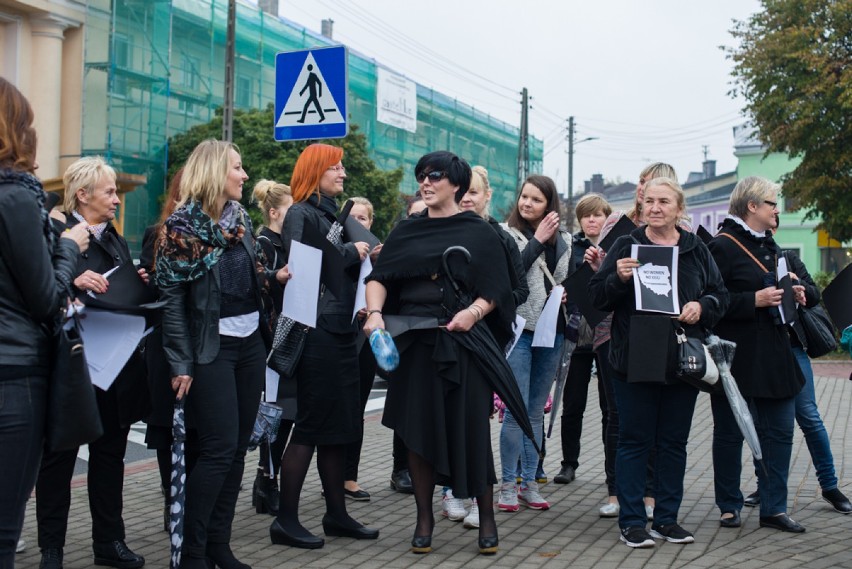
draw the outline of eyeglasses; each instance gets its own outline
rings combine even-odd
[[[777,207],[777,202],[768,200],[764,200],[764,203],[770,206],[771,208],[776,209]]]
[[[346,170],[344,166],[340,165],[338,166],[333,166],[328,168],[329,171],[334,171],[336,172],[345,174]]]
[[[415,178],[418,183],[423,183],[427,177],[433,183],[437,182],[446,177],[446,171],[431,171],[427,173],[423,172],[416,174]]]

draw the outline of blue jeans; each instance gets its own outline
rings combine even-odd
[[[23,523],[26,503],[34,486],[42,453],[47,389],[47,377],[30,377],[0,380],[0,568],[5,569],[14,567],[15,551]]]
[[[803,433],[814,465],[820,486],[823,491],[836,489],[838,485],[829,438],[816,404],[813,372],[809,358],[805,350],[800,347],[793,347],[793,352],[806,380],[804,386],[795,399],[795,419]]]
[[[750,406],[763,456],[762,467],[757,467],[761,517],[773,516],[787,511],[787,481],[792,448],[793,428],[796,397],[779,399],[750,398]],[[743,505],[743,498],[740,488],[742,464],[742,452],[743,436],[735,421],[733,413],[726,397],[714,394],[710,397],[714,421],[713,446],[714,486],[717,505],[722,513],[740,511]]]
[[[654,525],[677,524],[679,508],[683,497],[683,482],[685,473],[687,453],[686,449],[698,390],[688,384],[630,383],[616,377],[612,382],[616,399],[619,419],[619,438],[615,465],[617,493],[620,506],[619,528],[645,527],[647,521],[643,498],[646,494],[647,468],[651,452],[656,447],[656,462],[654,488],[656,502],[654,510]]]
[[[544,406],[555,377],[562,352],[563,336],[557,333],[554,348],[532,347],[533,332],[524,331],[507,361],[515,376],[529,416],[534,434],[541,433],[540,446],[543,442],[543,428]],[[524,435],[510,411],[506,409],[500,437],[500,445],[502,480],[505,483],[514,481],[516,477],[516,468],[520,457],[522,468],[522,478],[524,482],[534,481],[538,464],[538,455],[531,441]]]

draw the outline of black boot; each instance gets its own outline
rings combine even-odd
[[[63,548],[45,548],[41,550],[42,555],[41,560],[39,565],[39,569],[63,569]]]
[[[137,569],[145,565],[145,560],[143,556],[137,554],[130,550],[123,540],[118,540],[110,542],[93,542],[94,564],[98,565],[115,567],[119,569]]]
[[[253,485],[252,500],[252,504],[255,508],[257,513],[267,513],[273,516],[277,515],[280,496],[277,480],[273,478],[269,478],[266,474],[259,470]]]

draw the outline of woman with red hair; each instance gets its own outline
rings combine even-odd
[[[344,484],[345,447],[360,438],[363,416],[359,404],[359,370],[355,339],[358,331],[353,319],[356,283],[361,261],[368,255],[369,245],[363,242],[342,243],[342,227],[336,220],[337,204],[334,198],[342,193],[346,172],[341,162],[343,149],[323,144],[312,144],[305,149],[296,162],[290,184],[294,204],[288,211],[281,235],[285,250],[290,251],[292,241],[304,242],[308,232],[323,235],[335,246],[348,279],[336,294],[324,286],[318,304],[317,326],[308,331],[303,350],[292,380],[297,382],[297,411],[294,430],[282,458],[280,500],[278,514],[270,529],[272,543],[310,549],[322,548],[325,540],[312,534],[300,523],[298,515],[299,499],[307,471],[316,447],[317,463],[326,502],[326,512],[322,521],[325,535],[376,540],[379,530],[367,528],[350,517],[345,507]]]

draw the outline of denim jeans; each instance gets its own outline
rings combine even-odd
[[[555,377],[562,353],[563,337],[557,333],[554,348],[532,347],[533,332],[524,331],[508,359],[509,364],[515,376],[532,425],[533,433],[542,433],[542,439],[538,442],[543,443],[543,428],[544,406]],[[534,481],[538,464],[538,455],[531,441],[524,435],[510,411],[506,409],[500,437],[500,444],[502,479],[504,483],[514,481],[516,477],[516,468],[520,457],[522,468],[522,478],[524,482]]]
[[[683,482],[685,473],[687,453],[686,449],[698,390],[687,384],[629,383],[617,377],[613,382],[619,417],[619,437],[615,468],[618,500],[620,505],[619,528],[645,527],[647,520],[643,499],[645,495],[647,470],[650,455],[656,444],[656,464],[654,486],[656,502],[654,513],[654,525],[677,524],[679,508],[683,497]]]
[[[187,409],[195,423],[199,438],[200,456],[186,483],[186,501],[184,553],[191,557],[204,557],[207,543],[229,543],[235,507],[243,475],[245,456],[250,436],[256,417],[265,377],[265,355],[260,333],[256,331],[245,339],[220,335],[220,350],[214,361],[208,364],[197,364],[191,390],[187,396]]]
[[[765,517],[786,512],[788,474],[791,455],[796,397],[779,399],[751,398],[750,405],[763,456],[763,467],[757,469],[760,498],[760,516]],[[743,497],[740,490],[743,436],[735,421],[733,413],[725,396],[713,394],[710,399],[714,419],[713,450],[714,480],[716,503],[722,513],[740,511],[743,505]]]
[[[836,489],[838,485],[829,438],[816,404],[813,372],[810,360],[805,350],[800,347],[793,347],[793,352],[806,380],[804,386],[795,399],[795,419],[803,433],[812,459],[820,486],[823,491]]]
[[[29,377],[0,380],[0,568],[5,569],[14,567],[15,551],[23,523],[26,503],[34,486],[42,451],[47,387],[47,377]]]

